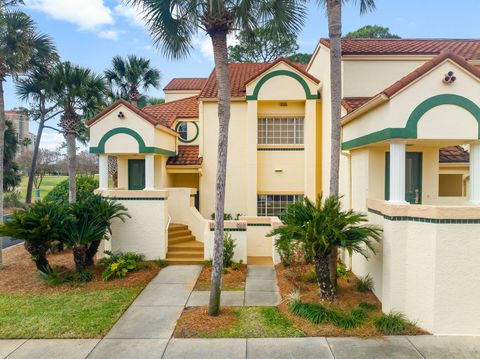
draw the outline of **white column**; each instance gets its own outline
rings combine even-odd
[[[153,190],[154,188],[154,155],[152,154],[146,154],[145,157],[145,189],[143,190]]]
[[[108,155],[106,154],[100,154],[99,157],[99,189],[108,189]]]
[[[396,143],[390,143],[390,198],[389,203],[396,204],[408,204],[405,200],[405,188],[406,154],[406,143]]]
[[[470,145],[470,202],[474,204],[480,204],[480,143],[474,143]]]

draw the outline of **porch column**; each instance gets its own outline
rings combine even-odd
[[[390,145],[390,198],[389,203],[396,204],[408,204],[405,200],[405,186],[406,154],[406,143],[391,142]]]
[[[480,204],[480,143],[471,143],[470,146],[470,202],[474,204]]]
[[[145,157],[145,189],[143,190],[153,190],[154,188],[154,155],[152,154],[146,154]]]
[[[100,154],[99,157],[99,189],[108,189],[108,155],[106,154]]]

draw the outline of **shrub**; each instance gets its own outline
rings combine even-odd
[[[316,273],[315,268],[311,267],[310,268],[307,272],[304,277],[304,281],[308,283],[317,283],[317,277]]]
[[[304,256],[305,252],[304,247],[302,243],[298,241],[293,243],[295,244],[291,247],[290,265],[288,266],[289,274],[290,279],[296,288],[301,289],[301,283],[304,279],[307,273],[308,267]]]
[[[280,256],[281,261],[284,266],[289,266],[291,262],[292,250],[292,249],[294,242],[290,237],[286,237],[280,236],[275,240],[275,247],[277,250]]]
[[[167,266],[168,265],[168,261],[164,259],[158,259],[154,261],[158,266],[162,268]]]
[[[397,312],[390,312],[389,314],[385,314],[375,319],[375,326],[378,331],[385,335],[396,335],[405,333],[410,328],[414,325],[408,321],[403,313]]]
[[[234,252],[236,245],[236,244],[232,237],[230,233],[226,232],[225,231],[224,238],[224,249],[223,262],[223,266],[224,268],[231,267],[233,262]]]
[[[367,276],[359,277],[356,283],[355,284],[355,289],[360,292],[364,292],[371,291],[373,290],[374,286],[373,278],[369,274],[365,275]]]
[[[235,271],[241,270],[240,269],[240,263],[236,262],[232,262],[231,268]]]
[[[99,187],[98,179],[92,176],[77,176],[75,181],[76,183],[77,201],[81,201],[93,194],[95,189]],[[49,192],[44,200],[56,202],[68,203],[69,187],[69,180],[65,179],[59,183]]]
[[[102,274],[103,280],[108,280],[112,278],[121,278],[126,277],[128,273],[138,269],[145,256],[131,252],[124,253],[120,252],[113,253],[108,251],[104,252],[109,256],[101,260],[103,264],[105,264],[105,269]]]
[[[363,309],[367,311],[373,311],[377,309],[377,305],[372,303],[364,302],[360,302],[362,303],[359,303],[358,307]]]
[[[46,257],[47,252],[50,248],[53,241],[62,241],[64,237],[64,229],[71,222],[72,218],[67,209],[64,205],[47,201],[40,201],[33,204],[24,210],[19,210],[15,212],[10,220],[0,226],[0,235],[12,237],[16,239],[21,239],[25,241],[25,248],[30,254],[38,270],[45,273],[49,271],[51,268]]]
[[[21,192],[17,191],[14,191],[10,192],[6,192],[4,195],[4,208],[24,208],[25,204],[22,201],[22,199]]]
[[[348,278],[348,272],[345,265],[342,263],[337,263],[337,278],[346,279]]]
[[[41,279],[48,283],[48,285],[53,287],[58,286],[65,283],[73,281],[73,277],[70,272],[61,272],[59,268],[57,267],[49,267],[51,268],[47,268],[44,272],[40,272],[39,274]]]
[[[211,268],[213,265],[213,260],[211,259],[209,260],[204,260],[203,263],[203,267],[206,268]]]

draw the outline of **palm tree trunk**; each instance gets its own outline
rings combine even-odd
[[[230,115],[231,94],[229,68],[228,70],[227,31],[223,32],[217,32],[211,35],[214,53],[215,68],[218,93],[218,110],[219,126],[218,143],[217,166],[215,221],[214,242],[213,263],[211,281],[211,287],[209,305],[209,315],[214,316],[219,315],[220,311],[221,281],[223,265],[224,225],[225,188],[227,164],[228,134]]]
[[[76,136],[74,132],[68,132],[65,134],[67,146],[68,167],[69,185],[69,203],[76,203],[76,186],[75,182],[76,166]]]
[[[317,276],[318,284],[319,284],[321,297],[327,300],[332,301],[336,299],[335,289],[330,279],[329,273],[330,259],[331,256],[328,253],[323,255],[319,255],[315,256],[315,268]]]
[[[339,195],[339,173],[340,151],[341,121],[342,78],[341,63],[341,35],[342,29],[341,8],[342,0],[327,0],[328,25],[329,29],[330,47],[331,105],[331,150],[330,173],[330,195]],[[331,253],[330,262],[330,274],[331,282],[336,289],[337,282],[336,270],[337,258],[337,248],[334,248]]]
[[[41,111],[39,125],[37,132],[36,141],[35,139],[34,149],[32,157],[32,161],[29,173],[26,196],[26,202],[27,204],[31,203],[32,199],[32,195],[33,185],[36,169],[39,147],[44,127],[45,123],[45,117],[44,110],[45,108],[44,103],[44,99],[41,99],[40,110]]]
[[[80,273],[85,271],[86,269],[86,259],[87,245],[78,245],[73,247],[72,252],[73,250],[73,254],[76,271]]]
[[[51,247],[50,243],[45,243],[39,244],[26,241],[24,244],[25,249],[28,251],[37,268],[37,270],[46,273],[51,269],[47,257],[47,252]]]
[[[3,223],[3,193],[4,171],[4,142],[5,124],[4,91],[3,85],[4,81],[3,76],[0,80],[0,224]],[[3,267],[3,237],[0,237],[0,271]]]

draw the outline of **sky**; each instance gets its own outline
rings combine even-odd
[[[151,64],[162,72],[161,89],[174,77],[208,77],[213,67],[212,51],[209,38],[200,32],[195,42],[195,47],[188,59],[177,61],[169,60],[155,47],[141,18],[133,8],[127,6],[120,0],[25,0],[26,5],[22,7],[36,22],[40,31],[50,35],[55,42],[62,60],[67,60],[101,73],[110,66],[112,56],[134,54],[151,59]],[[404,38],[478,38],[478,15],[480,11],[480,0],[458,0],[454,2],[446,0],[376,0],[376,11],[361,16],[354,0],[343,7],[343,33],[355,30],[365,25],[379,25],[389,27],[392,32]],[[310,1],[308,15],[303,29],[298,38],[299,51],[312,53],[319,39],[328,35],[327,21],[324,9],[319,8],[316,1]],[[5,104],[7,109],[19,106],[28,106],[16,98],[14,86],[10,80],[5,85]],[[62,136],[48,129],[42,139],[41,146],[54,150],[63,140]],[[163,97],[161,90],[150,91],[150,96]],[[37,128],[36,123],[30,123],[31,131],[35,133]]]

